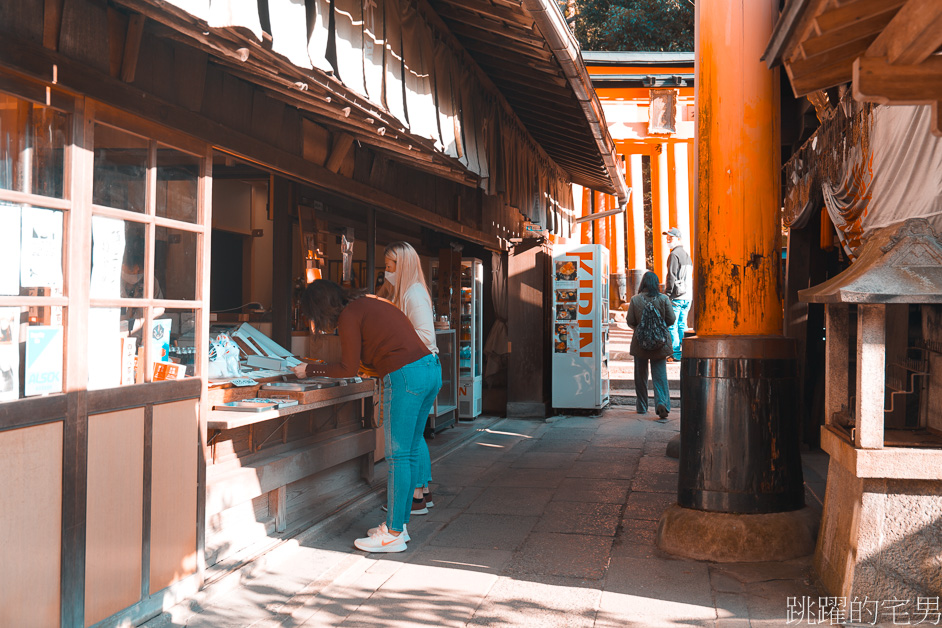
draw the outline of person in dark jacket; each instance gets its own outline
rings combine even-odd
[[[664,342],[658,349],[646,350],[642,348],[637,334],[633,334],[629,352],[634,358],[634,374],[636,397],[636,409],[639,414],[647,413],[648,403],[647,383],[648,377],[648,365],[650,361],[654,392],[656,413],[662,422],[666,421],[671,408],[667,376],[666,358],[673,352],[669,340]],[[631,298],[626,315],[626,324],[635,330],[641,322],[644,311],[648,303],[652,302],[665,323],[668,327],[674,322],[675,318],[670,299],[664,294],[660,293],[658,276],[653,272],[648,271],[643,276],[640,284],[639,293]]]
[[[671,250],[667,262],[667,273],[665,283],[665,292],[671,301],[676,321],[670,327],[673,354],[667,359],[671,361],[680,361],[682,353],[682,343],[686,326],[688,312],[691,304],[692,259],[683,246],[681,231],[677,227],[673,227],[663,233]]]

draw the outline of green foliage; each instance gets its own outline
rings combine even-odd
[[[575,17],[571,24],[575,35],[584,50],[597,51],[658,51],[689,52],[694,51],[694,0],[574,0]]]

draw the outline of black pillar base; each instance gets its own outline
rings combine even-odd
[[[711,336],[684,338],[681,370],[681,440],[678,491],[678,502],[682,507],[713,512],[751,514],[791,511],[804,507],[804,492],[799,450],[797,355],[794,341],[780,336]]]

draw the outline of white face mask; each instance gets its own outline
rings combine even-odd
[[[384,271],[384,275],[385,281],[389,283],[390,285],[395,286],[396,284],[396,271]]]
[[[127,284],[135,284],[141,281],[143,277],[143,273],[128,273],[122,270],[121,276],[123,281]]]

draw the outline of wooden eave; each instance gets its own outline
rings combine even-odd
[[[800,96],[850,82],[856,100],[889,105],[932,105],[932,133],[942,136],[940,113],[942,106],[942,3],[938,0],[789,0],[777,23],[763,58],[772,67],[781,63],[787,72],[795,95]]]
[[[614,144],[609,136],[602,112],[593,91],[589,98],[595,98],[595,104],[579,97],[579,87],[565,71],[553,46],[547,44],[555,34],[541,31],[541,21],[527,7],[524,0],[428,0],[430,6],[504,97],[532,136],[558,165],[569,173],[574,182],[621,198],[627,190],[622,179],[614,181],[622,176],[613,164]]]

